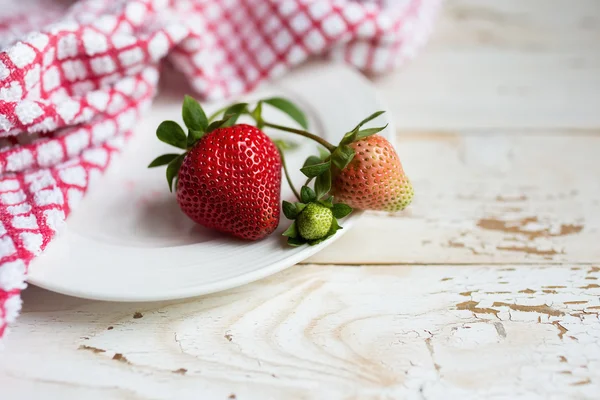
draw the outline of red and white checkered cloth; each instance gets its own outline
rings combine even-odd
[[[379,73],[390,70],[412,56],[428,37],[440,0],[390,0],[386,1],[322,0],[84,0],[68,5],[65,1],[21,0],[2,5],[0,21],[0,127],[0,338],[17,315],[21,305],[20,290],[24,290],[28,263],[41,252],[64,223],[66,217],[80,200],[91,182],[99,177],[122,146],[141,113],[149,107],[156,91],[160,61],[166,59],[187,78],[200,97],[207,100],[222,99],[250,90],[266,79],[278,76],[311,56],[320,55],[345,61],[366,72]]]

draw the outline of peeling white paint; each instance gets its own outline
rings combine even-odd
[[[73,299],[34,288],[25,291],[25,310],[9,337],[0,364],[0,382],[22,389],[55,390],[57,381],[64,397],[74,393],[135,393],[136,399],[170,398],[176,389],[182,399],[193,398],[199,389],[209,398],[227,398],[231,392],[246,399],[283,398],[314,398],[316,386],[331,399],[386,395],[390,398],[411,398],[422,392],[433,398],[463,396],[470,398],[519,395],[545,398],[588,397],[600,390],[600,309],[590,308],[600,306],[600,288],[589,287],[589,277],[600,277],[600,268],[589,266],[507,266],[400,267],[299,266],[255,284],[194,300],[148,304],[107,303]]]

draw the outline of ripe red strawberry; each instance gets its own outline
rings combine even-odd
[[[414,193],[411,183],[405,174],[398,156],[391,144],[383,136],[374,135],[348,144],[354,150],[355,155],[351,162],[342,170],[337,169],[333,171],[332,189],[331,194],[335,197],[336,201],[345,203],[351,207],[361,209],[378,210],[395,212],[404,209],[412,200]]]
[[[194,221],[204,226],[222,231],[244,239],[258,240],[272,233],[278,225],[280,213],[281,161],[277,148],[268,136],[255,127],[248,125],[235,125],[231,127],[219,128],[205,135],[187,153],[179,169],[177,187],[177,200],[183,212]]]

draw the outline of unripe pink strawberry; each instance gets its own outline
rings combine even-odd
[[[404,172],[399,158],[391,143],[383,137],[378,135],[374,135],[348,144],[355,152],[354,159],[342,170],[337,169],[333,171],[332,189],[331,193],[337,201],[345,203],[353,208],[368,210],[377,210],[395,212],[403,209],[410,204],[414,195],[413,187]]]

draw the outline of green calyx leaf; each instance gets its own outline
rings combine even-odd
[[[158,139],[165,143],[169,144],[182,149],[187,149],[187,139],[185,133],[181,127],[176,122],[172,121],[163,121],[158,127],[156,133]]]
[[[179,170],[184,159],[186,154],[181,154],[175,158],[168,164],[166,172],[167,181],[169,186],[169,189],[172,193],[173,189],[173,181],[178,175]]]
[[[303,168],[315,165],[321,163],[322,161],[319,157],[312,155],[305,160],[305,161],[303,165]]]
[[[280,139],[272,139],[273,143],[277,146],[280,151],[289,151],[297,149],[300,145],[298,143]]]
[[[295,204],[293,203],[288,202],[284,200],[282,203],[282,209],[284,214],[288,219],[293,220],[298,216],[299,211]]]
[[[372,120],[385,113],[385,111],[377,111],[361,121],[355,128],[355,130],[358,130],[359,129],[368,122],[369,122]]]
[[[290,238],[298,238],[299,236],[297,229],[296,222],[294,221],[286,230],[282,235],[287,237]]]
[[[207,128],[208,124],[208,120],[200,104],[193,98],[191,96],[185,95],[182,107],[182,116],[185,124],[188,129],[192,131],[205,132]]]
[[[333,196],[329,196],[328,198],[321,200],[320,200],[317,202],[324,206],[331,209],[333,206]]]
[[[222,126],[226,126],[227,127],[235,125],[238,119],[242,114],[247,113],[247,109],[248,105],[247,103],[238,103],[234,104],[225,110],[223,118],[225,122]]]
[[[343,203],[337,203],[332,206],[332,211],[335,218],[343,218],[350,214],[353,210],[351,207]]]
[[[331,171],[329,168],[319,175],[317,177],[315,181],[315,185],[316,199],[320,199],[330,191],[331,187],[331,183],[332,179]]]
[[[330,152],[326,149],[321,146],[318,146],[318,150],[320,159],[324,161],[325,160],[331,156]]]
[[[356,135],[356,139],[352,141],[357,141],[373,135],[385,129],[388,125],[387,123],[386,125],[382,127],[370,128],[358,131]]]
[[[199,131],[191,130],[191,128],[188,132],[187,139],[187,143],[188,149],[192,147],[199,140],[205,135],[204,131]]]
[[[297,247],[306,244],[306,241],[300,238],[296,238],[288,237],[287,242],[287,244],[293,247]]]
[[[339,224],[336,218],[334,217],[329,231],[325,239],[330,237],[334,235],[338,230],[343,229]]]
[[[347,145],[341,144],[343,145],[338,146],[331,156],[331,160],[335,166],[342,170],[351,162],[355,155],[355,151]]]
[[[239,103],[229,106],[223,113],[223,118],[219,120],[216,120],[210,123],[206,129],[206,134],[222,127],[229,127],[235,125],[235,124],[240,116],[248,112],[247,108],[248,104],[246,103]],[[213,118],[220,114],[220,111],[212,116]]]
[[[226,109],[224,113],[224,117],[235,115],[239,115],[247,111],[248,103],[237,103],[230,106]]]
[[[172,161],[180,155],[178,154],[164,154],[154,159],[148,166],[148,168],[152,168],[169,164]]]
[[[376,133],[384,129],[387,125],[383,127],[377,128],[372,128],[364,130],[359,139],[359,135],[360,129],[363,125],[369,122],[384,113],[384,111],[379,111],[372,114],[368,117],[363,120],[351,131],[345,134],[345,135],[340,142],[340,145],[346,145],[353,142],[361,139]]]
[[[260,102],[259,100],[255,108],[250,114],[252,118],[256,121],[256,125],[258,129],[262,129],[264,125],[264,123],[262,119],[262,106],[263,104],[262,99]]]
[[[295,104],[288,100],[284,98],[280,97],[272,97],[261,101],[272,106],[273,107],[278,109],[283,112],[289,116],[300,125],[303,129],[308,130],[308,122],[306,117],[304,113]]]
[[[299,214],[306,206],[306,204],[298,202],[294,203],[298,211]]]
[[[330,170],[331,165],[330,161],[322,162],[316,156],[311,156],[307,161],[312,157],[316,158],[320,162],[315,164],[310,165],[306,165],[299,170],[307,177],[310,178],[317,177],[325,173]]]
[[[317,199],[316,197],[316,193],[310,187],[306,186],[302,186],[301,191],[301,201],[304,203],[308,203],[313,202]]]
[[[206,133],[209,133],[217,129],[222,127],[226,125],[227,120],[216,120],[209,124],[206,130]]]

